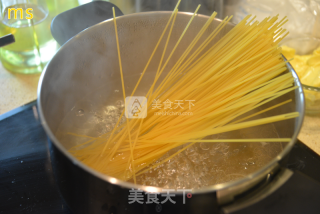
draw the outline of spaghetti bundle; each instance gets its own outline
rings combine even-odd
[[[138,82],[131,96],[133,96],[147,68],[161,41],[165,41],[165,45],[153,83],[145,97],[149,99],[145,105],[149,113],[145,119],[127,119],[122,125],[118,124],[124,115],[124,111],[113,130],[96,138],[90,137],[89,141],[68,150],[85,164],[107,175],[124,180],[134,179],[139,175],[161,164],[198,142],[221,142],[221,140],[205,139],[207,136],[251,127],[297,117],[299,116],[298,112],[294,112],[260,119],[252,119],[252,117],[287,103],[291,101],[291,99],[248,116],[247,113],[295,89],[293,85],[293,77],[291,73],[286,73],[286,65],[281,56],[281,51],[277,44],[287,35],[286,30],[281,28],[286,22],[286,18],[279,21],[277,16],[267,18],[259,22],[249,15],[212,46],[208,45],[226,25],[232,17],[226,17],[203,42],[199,42],[217,14],[213,13],[168,73],[163,73],[168,63],[192,22],[199,7],[193,15],[172,50],[165,56],[178,11],[176,6],[163,31]],[[180,116],[190,110],[188,107],[175,108],[171,105],[161,109],[157,108],[157,101],[174,101],[176,100],[189,100],[189,104],[192,108],[192,116]],[[226,139],[225,142],[290,142],[288,138],[278,139]],[[114,20],[123,93],[124,100],[126,96],[122,71],[122,65],[117,31],[116,18]],[[159,163],[153,164],[165,154],[175,148],[180,148],[173,154]],[[177,112],[169,116],[162,116],[170,112]]]

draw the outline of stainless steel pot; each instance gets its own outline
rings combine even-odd
[[[112,20],[106,20],[83,31],[64,44],[43,71],[38,88],[38,106],[43,127],[48,135],[53,167],[55,172],[57,182],[63,197],[76,213],[154,213],[156,205],[128,204],[128,190],[132,188],[160,192],[161,188],[136,185],[102,174],[88,167],[72,156],[67,150],[72,146],[72,142],[62,141],[56,134],[59,126],[66,116],[81,101],[82,109],[87,110],[91,105],[102,106],[114,102],[114,91],[119,90],[121,95],[121,87],[114,29]],[[300,82],[292,67],[288,63],[288,72],[292,72],[295,79],[295,85],[300,86],[296,90],[272,102],[270,106],[283,100],[291,99],[294,101],[267,113],[271,115],[295,111],[301,112],[299,118],[273,123],[279,137],[288,137],[292,139],[275,158],[259,170],[241,179],[192,191],[192,199],[182,206],[170,204],[162,204],[163,213],[211,213],[218,212],[219,206],[232,202],[236,196],[241,194],[270,180],[279,171],[287,155],[294,144],[302,124],[304,113],[304,97]],[[122,16],[117,19],[124,74],[127,85],[126,93],[130,93],[133,88],[169,17],[172,12],[147,12]],[[181,45],[173,57],[178,58],[185,48],[208,18],[207,16],[197,15],[192,23]],[[175,27],[172,34],[172,42],[176,41],[190,18],[191,13],[179,13],[177,17]],[[159,53],[152,62],[140,89],[141,93],[148,88],[155,73],[152,68],[156,66],[156,62],[160,55]],[[290,178],[293,174],[287,170],[282,170],[283,178],[278,181],[281,183]],[[229,23],[220,34],[218,38],[225,35],[234,25]],[[206,34],[211,32],[222,20],[215,19]],[[177,199],[180,203],[184,197],[176,191]],[[260,137],[268,137],[263,135],[263,130]]]

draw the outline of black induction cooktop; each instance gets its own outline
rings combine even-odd
[[[36,112],[33,107],[36,103],[32,103],[19,109],[0,116],[0,214],[30,213],[37,214],[67,214],[72,213],[67,206],[61,197],[55,183],[51,165],[47,143],[47,137],[40,123],[36,118],[34,112]],[[305,145],[298,141],[290,153],[289,161],[287,167],[292,170],[299,171],[320,182],[320,157]]]

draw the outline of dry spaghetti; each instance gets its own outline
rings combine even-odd
[[[170,39],[178,12],[179,1],[168,21],[131,95],[134,94],[154,55],[158,48],[161,41],[165,39],[165,43],[154,81],[146,95],[148,99],[146,106],[149,115],[144,119],[126,119],[126,123],[119,125],[123,112],[113,130],[96,138],[88,136],[76,135],[82,137],[87,137],[91,140],[68,150],[76,157],[87,165],[103,173],[126,181],[132,178],[136,182],[136,176],[163,163],[198,142],[208,142],[212,143],[221,142],[289,142],[291,138],[263,139],[239,139],[209,140],[204,138],[211,135],[242,129],[297,117],[300,113],[294,112],[265,118],[250,120],[248,119],[292,101],[288,100],[253,114],[244,117],[245,114],[295,89],[292,74],[286,72],[286,62],[283,61],[278,44],[287,34],[285,30],[281,28],[286,21],[286,17],[278,22],[278,16],[265,18],[261,23],[248,16],[212,46],[208,47],[210,43],[226,25],[232,17],[226,17],[210,34],[200,45],[200,40],[216,16],[216,12],[212,14],[175,64],[167,74],[163,72],[184,36],[198,11],[198,7],[176,43],[169,53],[167,52]],[[174,115],[167,117],[154,114],[154,112],[173,112],[172,108],[164,109],[153,109],[154,100],[179,100],[196,100],[197,104],[192,108],[193,116],[185,117]],[[114,23],[124,100],[126,96],[122,70],[121,58],[116,19],[114,14]],[[156,164],[152,164],[169,151],[185,144],[185,146],[167,158]],[[188,109],[180,108],[174,110],[183,114]],[[160,81],[161,74],[166,76]]]

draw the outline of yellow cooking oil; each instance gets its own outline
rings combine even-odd
[[[46,63],[51,59],[58,47],[57,44],[52,37],[50,31],[50,21],[48,18],[48,11],[40,6],[33,4],[17,4],[5,8],[0,26],[1,37],[8,34],[13,34],[15,38],[15,43],[2,47],[0,51],[1,61],[4,67],[10,71],[22,73],[36,73],[41,72]],[[22,18],[18,11],[16,18],[11,10],[10,20],[8,16],[8,10],[12,8],[22,8]],[[26,12],[27,8],[32,8],[33,19],[27,19],[28,16]]]
[[[15,43],[0,48],[0,58],[3,65],[7,70],[20,73],[37,73],[41,72],[46,64],[54,55],[59,47],[58,43],[52,38],[50,27],[52,19],[54,16],[64,11],[73,7],[78,6],[78,1],[72,0],[67,0],[63,1],[59,0],[48,1],[47,5],[43,6],[29,3],[17,4],[7,7],[2,14],[2,19],[0,25],[0,37],[9,34],[13,34],[15,38]],[[19,11],[15,18],[12,10],[10,20],[8,17],[8,8],[21,8],[23,12],[23,16],[21,18]],[[33,16],[32,19],[27,19],[29,16],[26,10],[31,8]]]

